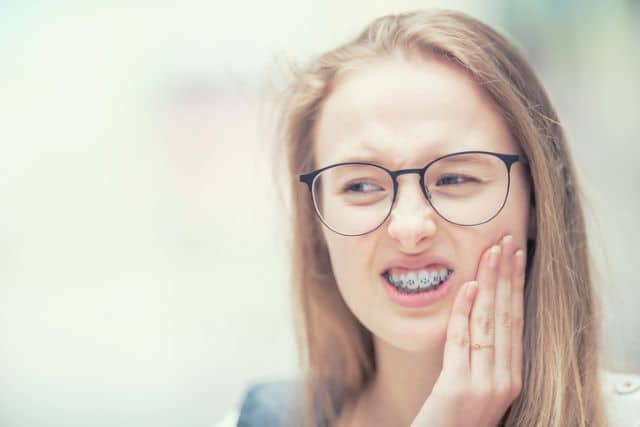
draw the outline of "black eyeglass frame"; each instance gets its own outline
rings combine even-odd
[[[345,162],[329,165],[307,173],[299,175],[299,181],[308,185],[315,213],[323,224],[329,229],[339,235],[353,237],[364,235],[372,232],[376,230],[386,222],[393,210],[397,195],[398,187],[397,177],[406,174],[418,174],[420,177],[420,184],[424,196],[431,207],[441,218],[450,223],[461,226],[475,226],[484,224],[492,220],[501,212],[505,205],[508,198],[510,187],[510,176],[511,166],[515,163],[519,161],[528,166],[528,161],[524,156],[516,154],[508,154],[485,151],[472,150],[452,153],[447,154],[430,161],[425,167],[417,169],[404,169],[392,171],[378,164],[367,162]],[[425,184],[424,180],[427,169],[433,164],[441,159],[464,154],[485,154],[494,156],[503,161],[507,171],[507,190],[503,201],[500,207],[493,216],[481,222],[473,224],[461,224],[450,220],[440,213],[431,200],[431,196]],[[376,167],[382,169],[391,176],[393,184],[393,196],[389,211],[382,221],[374,228],[366,232],[358,234],[347,234],[339,232],[326,223],[319,212],[313,194],[313,184],[317,176],[322,172],[328,169],[345,165],[367,165]]]

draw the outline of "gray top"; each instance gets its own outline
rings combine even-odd
[[[280,381],[252,385],[245,394],[242,405],[239,411],[232,411],[215,427],[285,427],[302,425],[302,383],[298,381]],[[609,420],[609,427],[640,427],[640,375],[602,371],[602,384]]]
[[[237,422],[237,427],[273,427],[296,426],[302,425],[303,390],[302,383],[290,381],[275,382],[256,384],[250,387],[244,398]]]

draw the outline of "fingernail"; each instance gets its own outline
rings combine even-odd
[[[466,292],[466,296],[471,299],[474,295],[478,287],[478,283],[476,281],[472,281],[467,284]]]
[[[510,243],[513,239],[511,235],[505,235],[503,239],[503,243],[508,244],[506,243]]]
[[[497,264],[497,260],[500,253],[500,246],[496,245],[494,245],[491,249],[491,253],[489,258],[489,263],[491,267],[495,267]]]

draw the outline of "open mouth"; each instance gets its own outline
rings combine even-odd
[[[442,267],[438,269],[426,269],[406,271],[401,272],[393,270],[387,270],[381,274],[387,282],[401,293],[410,294],[429,292],[436,290],[442,286],[446,282],[447,282],[454,271],[446,267]]]

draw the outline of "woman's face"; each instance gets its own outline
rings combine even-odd
[[[342,296],[354,315],[379,339],[404,350],[423,351],[443,346],[451,308],[455,296],[462,284],[475,278],[481,254],[506,234],[511,234],[519,248],[525,248],[530,211],[530,191],[524,167],[518,162],[511,167],[511,186],[506,204],[498,216],[485,224],[474,226],[461,226],[445,221],[432,209],[421,191],[418,174],[409,174],[398,176],[398,192],[392,212],[383,225],[371,233],[354,237],[341,236],[323,227],[335,277]],[[434,58],[406,60],[398,56],[378,60],[342,76],[324,105],[315,130],[315,155],[317,168],[354,159],[376,163],[392,170],[423,167],[432,160],[444,154],[468,150],[481,150],[501,153],[520,154],[519,147],[512,139],[504,122],[488,97],[473,80],[458,67]],[[409,259],[424,259],[434,256],[452,272],[447,293],[428,306],[410,307],[396,303],[388,296],[383,275],[392,264]]]

